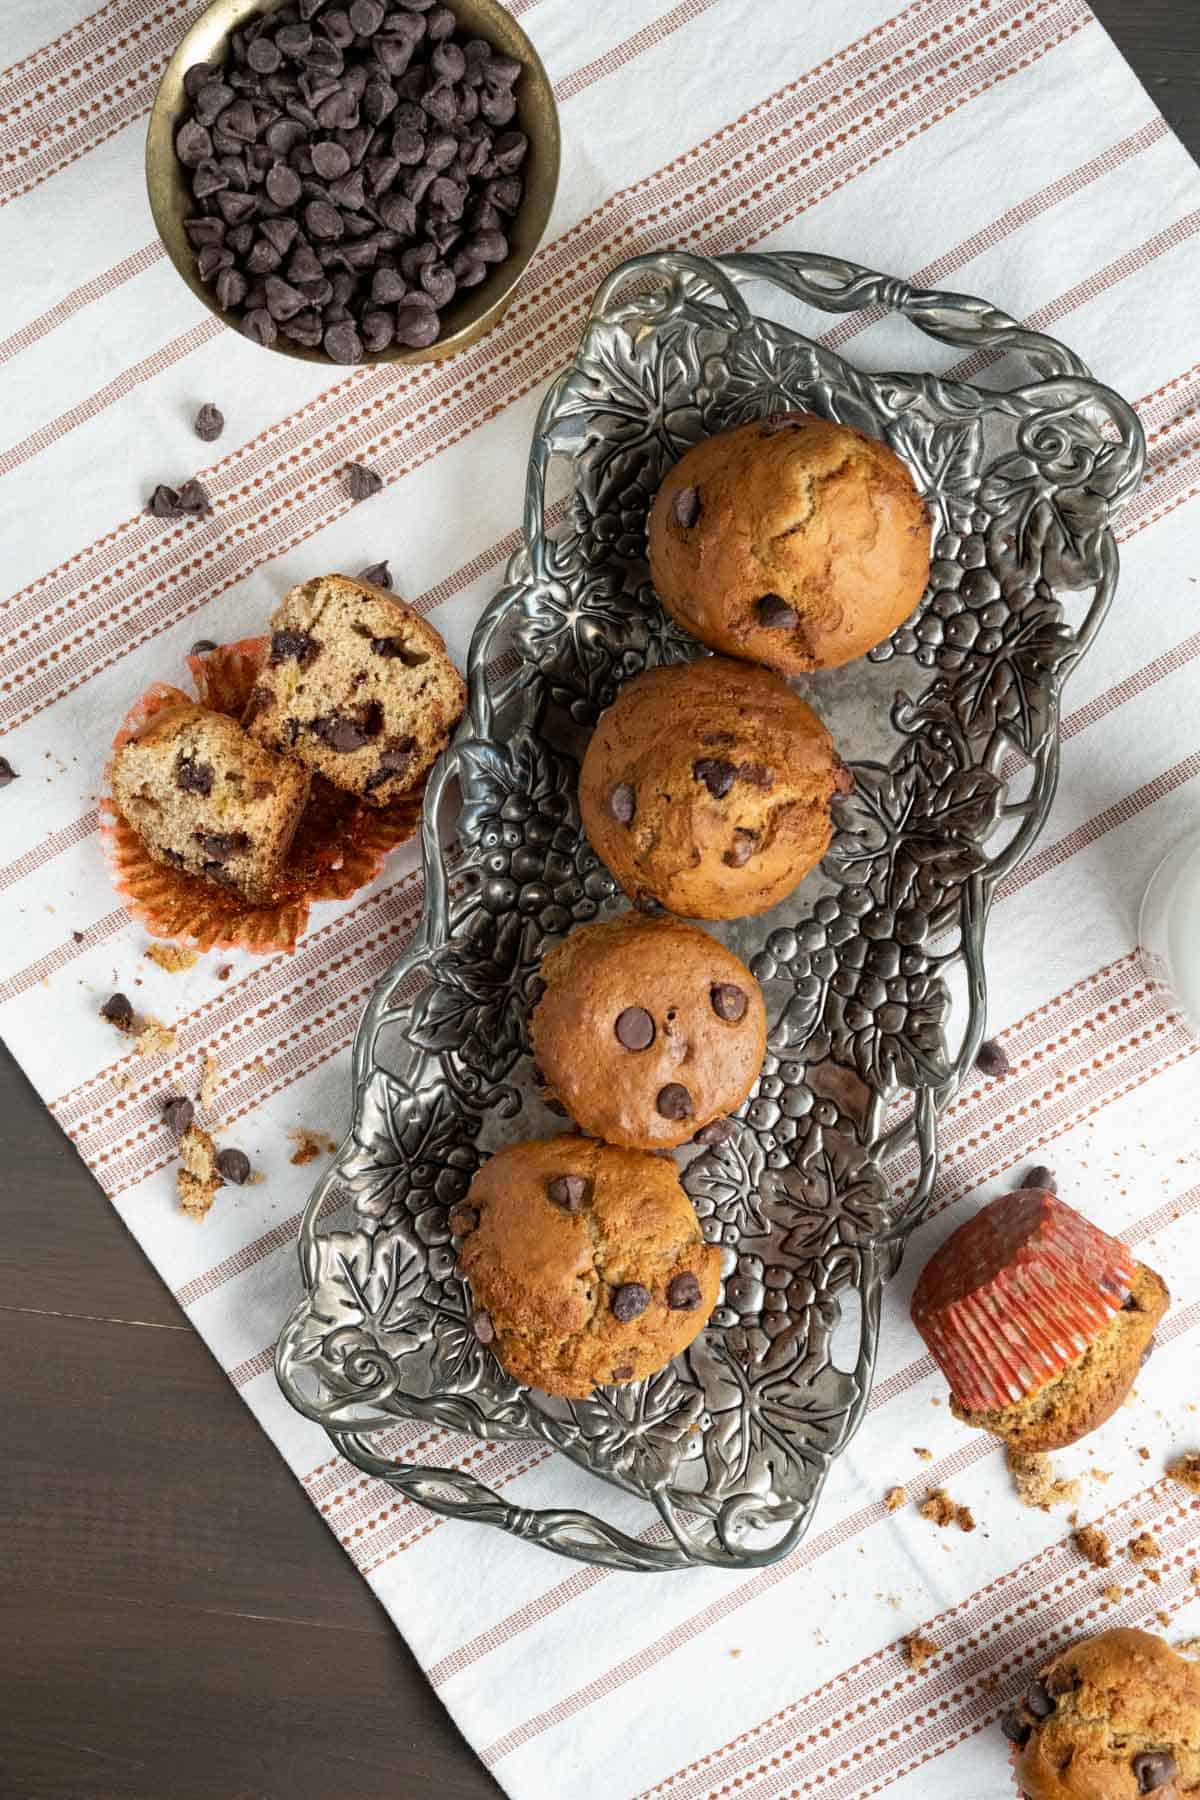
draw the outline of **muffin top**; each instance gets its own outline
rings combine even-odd
[[[789,673],[838,666],[863,655],[890,634],[916,607],[929,578],[930,525],[923,502],[904,464],[886,445],[847,427],[806,412],[791,412],[738,427],[703,440],[687,452],[664,479],[651,512],[648,556],[654,585],[667,612],[713,649]]]
[[[463,1239],[459,1258],[476,1303],[475,1331],[516,1379],[558,1396],[583,1397],[597,1386],[643,1379],[667,1363],[698,1335],[715,1305],[719,1282],[719,1251],[705,1243],[694,1211],[671,1160],[570,1134],[548,1140],[520,1142],[495,1154],[477,1174],[464,1201],[451,1212],[451,1228]]]
[[[1113,1629],[1069,1648],[1049,1663],[1029,1685],[1018,1705],[1004,1720],[1004,1730],[1014,1744],[1014,1773],[1027,1800],[1132,1800],[1150,1793],[1167,1800],[1200,1793],[1200,1666],[1179,1656],[1159,1637],[1134,1629]]]
[[[723,1119],[743,1101],[760,1072],[765,1049],[766,1015],[759,985],[740,959],[704,931],[680,921],[631,912],[612,920],[581,926],[546,955],[540,971],[546,989],[533,1011],[530,1028],[533,1053],[546,1085],[580,1127],[612,1143],[647,1148],[671,1148],[694,1138],[713,1143],[726,1133]]]
[[[650,896],[673,913],[702,918],[732,918],[761,913],[782,900],[825,853],[831,837],[830,799],[852,783],[821,720],[781,679],[766,669],[720,657],[703,657],[695,662],[654,668],[626,684],[599,721],[584,758],[579,790],[582,819],[592,844],[631,898]]]

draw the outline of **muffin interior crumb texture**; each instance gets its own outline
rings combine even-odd
[[[1022,1453],[1009,1447],[1006,1460],[1019,1500],[1026,1506],[1047,1510],[1053,1506],[1074,1503],[1080,1498],[1082,1484],[1078,1478],[1061,1478],[1056,1476],[1049,1456],[1041,1452]]]
[[[253,736],[276,752],[297,758],[340,788],[357,794],[370,806],[383,807],[418,790],[464,709],[467,690],[438,633],[401,600],[340,575],[314,579],[290,590],[274,614],[268,659],[249,701],[244,722]]]
[[[1073,1542],[1080,1553],[1095,1567],[1106,1568],[1111,1565],[1111,1543],[1106,1533],[1097,1526],[1086,1525],[1074,1531]]]
[[[198,951],[175,944],[163,942],[152,942],[143,954],[166,972],[171,973],[183,972],[195,965],[199,959]]]
[[[194,1123],[185,1132],[179,1142],[180,1165],[176,1177],[179,1207],[197,1220],[203,1218],[211,1208],[217,1191],[223,1184],[216,1162],[216,1147],[212,1136]]]
[[[973,1532],[976,1528],[976,1522],[970,1508],[953,1501],[945,1489],[938,1487],[930,1490],[918,1509],[921,1517],[941,1528],[946,1528],[954,1525],[964,1532]]]

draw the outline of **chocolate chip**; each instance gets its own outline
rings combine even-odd
[[[409,748],[389,748],[382,753],[375,768],[366,782],[366,792],[374,791],[389,781],[399,776],[406,776],[411,772],[411,742]]]
[[[663,1118],[672,1121],[681,1121],[691,1116],[693,1109],[692,1097],[686,1087],[678,1083],[669,1083],[659,1090],[656,1099],[656,1109]]]
[[[224,416],[216,406],[210,403],[205,403],[198,409],[193,422],[193,428],[196,434],[202,441],[209,442],[215,441],[223,432],[225,423]]]
[[[199,164],[212,156],[213,150],[212,138],[207,130],[195,120],[185,121],[176,134],[175,147],[177,157],[185,167],[196,168]]]
[[[194,1114],[194,1107],[191,1100],[182,1096],[173,1096],[165,1102],[163,1109],[164,1122],[176,1137],[182,1137],[193,1122]]]
[[[720,1019],[727,1022],[739,1022],[745,1014],[748,1004],[748,996],[742,988],[732,983],[717,983],[710,988],[710,999],[713,1010]]]
[[[223,1180],[234,1185],[243,1185],[251,1174],[251,1165],[248,1156],[238,1148],[227,1148],[220,1150],[215,1159],[216,1167]]]
[[[732,847],[725,852],[722,859],[726,866],[733,868],[741,868],[747,864],[757,846],[758,834],[751,830],[743,828],[735,828]]]
[[[995,1040],[986,1040],[980,1045],[976,1058],[976,1066],[986,1076],[993,1078],[1001,1078],[1011,1070],[1009,1060],[1001,1045]]]
[[[480,1215],[473,1206],[461,1204],[452,1209],[448,1216],[448,1225],[453,1235],[464,1236],[475,1230],[478,1225]]]
[[[253,342],[267,348],[274,343],[277,333],[277,328],[268,311],[263,307],[252,309],[244,315],[241,326],[243,334]]]
[[[791,629],[797,624],[798,616],[795,610],[779,595],[769,592],[757,601],[756,608],[759,624],[768,629]]]
[[[611,1310],[616,1319],[621,1322],[628,1322],[640,1316],[649,1307],[651,1300],[651,1293],[643,1284],[633,1282],[621,1284],[614,1290],[611,1300]]]
[[[580,1211],[591,1190],[591,1183],[583,1177],[573,1173],[553,1178],[547,1183],[547,1195],[552,1202],[571,1214]]]
[[[284,629],[272,633],[269,654],[269,662],[272,667],[287,661],[296,661],[305,667],[321,649],[319,643],[310,634],[292,629]]]
[[[100,1007],[100,1016],[121,1031],[130,1031],[133,1019],[133,1009],[130,1001],[126,995],[118,991],[112,994]]]
[[[495,1338],[495,1329],[490,1315],[485,1310],[477,1310],[472,1313],[470,1322],[472,1331],[479,1343],[486,1346],[491,1344]]]
[[[207,856],[217,863],[223,863],[248,848],[251,840],[244,831],[224,832],[213,832],[198,830],[191,835]]]
[[[674,497],[672,504],[673,517],[682,530],[692,529],[700,516],[701,508],[699,489],[694,486],[688,486],[678,491]]]
[[[178,492],[177,504],[180,512],[190,516],[200,516],[211,512],[211,499],[203,485],[197,479],[189,479],[183,483]]]
[[[1053,1195],[1057,1194],[1057,1183],[1055,1175],[1049,1167],[1038,1165],[1029,1169],[1024,1176],[1021,1185],[1025,1188],[1036,1189]]]
[[[692,774],[694,780],[703,782],[712,797],[721,799],[729,792],[737,778],[738,771],[734,765],[726,760],[715,758],[701,758],[692,764]]]
[[[717,1145],[726,1141],[732,1135],[734,1127],[730,1119],[722,1117],[713,1120],[699,1129],[694,1135],[692,1141],[697,1144],[705,1146]]]
[[[774,784],[774,771],[760,763],[746,762],[739,765],[736,772],[739,778],[751,785],[767,790]]]
[[[667,1305],[670,1310],[687,1311],[696,1310],[700,1304],[702,1296],[700,1283],[696,1275],[690,1272],[682,1272],[671,1279],[666,1291]]]
[[[424,348],[435,342],[440,334],[440,325],[437,312],[432,306],[409,304],[397,309],[395,324],[395,336],[397,342],[409,348]]]
[[[628,1363],[620,1365],[613,1369],[611,1378],[612,1382],[624,1382],[632,1379],[634,1372],[633,1365]]]
[[[211,794],[214,778],[214,771],[211,765],[196,760],[187,756],[181,756],[176,764],[175,773],[175,784],[182,791],[206,796]]]
[[[364,351],[362,339],[352,322],[347,320],[334,323],[324,332],[323,345],[326,353],[332,360],[341,364],[353,364],[361,361]]]
[[[350,498],[356,503],[368,499],[381,491],[384,484],[381,476],[367,466],[357,463],[346,464],[345,473]]]
[[[1132,1770],[1138,1782],[1139,1795],[1147,1795],[1160,1790],[1173,1781],[1179,1772],[1178,1760],[1169,1752],[1140,1752],[1132,1758]]]
[[[370,729],[369,725],[350,718],[333,716],[324,716],[309,721],[307,730],[328,748],[339,754],[355,752],[369,745],[377,732]]]
[[[636,808],[636,797],[634,788],[626,783],[619,783],[612,788],[609,795],[609,809],[612,816],[619,824],[627,825],[632,822]]]
[[[5,788],[18,778],[18,774],[6,757],[0,755],[0,788]]]
[[[1019,1747],[1023,1747],[1028,1741],[1032,1733],[1032,1728],[1016,1710],[1010,1710],[1001,1718],[1001,1727],[1006,1737]]]
[[[653,1043],[656,1033],[655,1023],[650,1013],[640,1006],[631,1006],[621,1011],[615,1022],[614,1030],[619,1043],[628,1050],[637,1052],[646,1049]]]
[[[1051,1716],[1056,1709],[1054,1700],[1042,1680],[1035,1680],[1025,1692],[1024,1703],[1027,1709],[1040,1722]]]
[[[165,484],[160,484],[155,487],[145,509],[148,515],[157,518],[174,518],[182,516],[179,504],[179,494],[177,490]]]
[[[382,561],[365,567],[358,572],[354,580],[388,590],[392,589],[392,579],[387,561]]]

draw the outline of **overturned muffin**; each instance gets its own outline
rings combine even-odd
[[[114,803],[155,861],[241,893],[250,903],[267,903],[273,897],[310,789],[308,772],[255,743],[232,718],[185,701],[155,713],[141,733],[125,742],[113,757],[112,781]]]
[[[465,708],[466,688],[438,633],[400,599],[343,576],[330,574],[293,587],[274,612],[268,660],[251,695],[243,722],[254,737],[271,749],[296,758],[340,788],[355,793],[371,806],[383,807],[419,789]]]
[[[729,1134],[726,1115],[742,1103],[761,1071],[766,1039],[766,1011],[758,982],[732,952],[696,926],[632,912],[610,921],[581,925],[543,958],[540,974],[545,989],[529,1020],[532,1050],[547,1088],[579,1126],[611,1143],[645,1149],[671,1148],[690,1140],[713,1144]]]
[[[1030,1453],[1066,1447],[1104,1423],[1126,1399],[1170,1298],[1158,1274],[1134,1260],[1131,1250],[1046,1191],[1026,1188],[1001,1196],[957,1230],[927,1264],[917,1282],[912,1301],[912,1319],[950,1385],[952,1412],[964,1422],[1002,1438],[1012,1452]]]
[[[719,1251],[704,1242],[694,1210],[669,1159],[570,1135],[512,1145],[493,1156],[476,1175],[465,1200],[450,1212],[451,1230],[462,1239],[460,1262],[477,1305],[473,1328],[515,1379],[556,1395],[584,1398],[598,1386],[642,1380],[659,1369],[689,1345],[704,1327],[717,1298],[720,1268]]]
[[[885,444],[811,413],[797,411],[750,423],[700,441],[666,475],[655,501],[649,523],[649,559],[653,583],[667,612],[714,650],[790,673],[837,666],[860,657],[890,634],[913,611],[929,579],[930,526],[924,505],[904,464]]]
[[[725,658],[704,656],[694,663],[659,667],[630,680],[600,719],[583,760],[579,790],[581,814],[589,840],[632,898],[651,897],[676,914],[716,920],[762,913],[782,900],[823,856],[831,839],[831,799],[852,785],[826,729],[812,709],[771,671]]]
[[[1013,1745],[1014,1773],[1026,1800],[1133,1800],[1150,1794],[1169,1800],[1200,1793],[1200,1666],[1179,1656],[1159,1637],[1136,1629],[1113,1629],[1076,1645],[1054,1658],[1027,1687],[1019,1704],[1003,1718],[1003,1728]]]

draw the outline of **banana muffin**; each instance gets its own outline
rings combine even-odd
[[[693,663],[655,668],[630,681],[600,719],[584,757],[578,792],[583,823],[592,845],[632,898],[649,896],[674,913],[713,920],[761,913],[781,901],[823,856],[831,840],[831,799],[853,785],[822,722],[808,705],[771,671],[726,658],[704,657]]]
[[[1133,1629],[1113,1629],[1076,1645],[1054,1658],[1028,1687],[1021,1701],[1002,1721],[1013,1747],[1014,1774],[1025,1800],[1134,1800],[1146,1794],[1169,1800],[1200,1794],[1200,1666],[1179,1656],[1160,1637]]]
[[[582,1129],[615,1144],[646,1149],[670,1149],[689,1140],[713,1144],[729,1134],[726,1116],[743,1102],[761,1071],[766,1039],[766,1010],[754,976],[732,952],[699,928],[676,920],[630,912],[610,921],[581,925],[543,958],[540,974],[544,989],[530,1017],[530,1043],[547,1090]]]
[[[269,656],[248,703],[244,723],[258,741],[298,760],[373,807],[384,807],[418,790],[463,712],[467,690],[437,631],[398,598],[362,582],[332,574],[293,587],[273,614]]]
[[[703,1328],[717,1300],[720,1252],[703,1241],[698,1221],[671,1160],[571,1134],[549,1140],[518,1143],[499,1151],[477,1173],[465,1199],[450,1214],[451,1230],[461,1238],[460,1265],[473,1290],[475,1333],[517,1380],[554,1395],[582,1398],[599,1386],[633,1382],[651,1375],[687,1347]]]
[[[112,770],[113,800],[154,861],[241,893],[251,903],[267,903],[273,896],[310,790],[307,771],[255,743],[232,718],[183,700],[154,714],[143,729],[115,753]]]
[[[922,596],[929,576],[930,525],[924,504],[904,464],[885,444],[811,413],[797,411],[746,424],[703,440],[688,451],[665,477],[653,506],[649,526],[649,561],[654,586],[668,614],[715,650],[792,674],[841,665],[862,656],[904,622]]]

